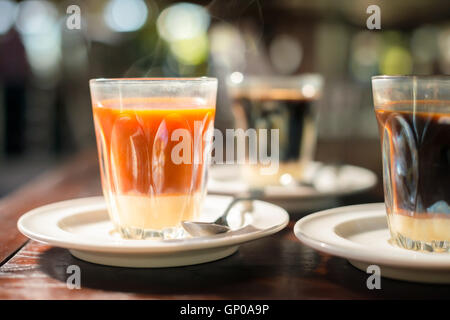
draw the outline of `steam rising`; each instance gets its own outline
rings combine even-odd
[[[245,53],[250,51],[257,53],[261,51],[259,45],[263,32],[262,27],[264,23],[260,3],[254,0],[244,1],[220,1],[214,0],[205,7],[190,3],[175,3],[162,10],[157,19],[156,26],[159,38],[151,53],[135,62],[124,75],[127,76],[192,76],[206,73],[207,62],[211,53],[214,61],[222,63],[221,59],[230,53],[233,58],[229,61],[236,61],[235,65],[227,64],[227,68],[232,72],[234,68],[245,69]],[[258,21],[254,21],[250,24],[252,44],[246,46],[239,30],[239,25],[242,21],[246,20],[244,16],[250,10],[257,11]],[[212,33],[209,29],[211,22],[216,22],[214,29],[221,29],[215,26],[221,26],[223,30],[228,29],[227,33],[222,32],[219,40],[216,36],[221,32]],[[217,49],[217,43],[227,43],[227,48]],[[223,41],[224,34],[229,41]],[[122,0],[114,0],[111,2],[119,2]],[[248,24],[243,27],[248,28]]]

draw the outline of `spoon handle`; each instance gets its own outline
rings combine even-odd
[[[264,191],[260,189],[250,189],[247,194],[246,194],[242,196],[238,196],[234,197],[232,201],[230,202],[225,210],[221,216],[213,222],[216,224],[227,226],[228,226],[227,217],[230,211],[238,202],[245,201],[252,201],[261,198],[261,197],[264,193]]]

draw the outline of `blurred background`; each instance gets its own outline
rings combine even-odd
[[[236,81],[246,75],[292,75],[314,72],[324,75],[325,85],[319,104],[319,143],[315,158],[326,161],[360,165],[381,174],[377,125],[373,112],[370,77],[379,74],[450,74],[450,0],[349,1],[313,0],[223,0],[184,2],[153,0],[20,1],[0,0],[0,198],[38,174],[84,150],[95,148],[95,142],[88,83],[91,78],[109,77],[214,76],[220,79],[216,123],[219,128],[233,127],[233,121],[225,83],[230,77]],[[367,7],[374,3],[381,8],[381,30],[367,30]],[[77,12],[79,7],[80,29],[72,14]],[[379,187],[373,195],[379,199],[382,191]]]

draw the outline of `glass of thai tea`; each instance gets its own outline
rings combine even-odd
[[[187,78],[169,79],[138,78],[134,79],[95,79],[90,81],[90,86],[103,192],[111,220],[122,237],[133,239],[160,238],[176,238],[184,236],[180,223],[184,220],[195,220],[200,214],[206,190],[206,178],[212,142],[217,86],[217,80],[213,78]]]
[[[379,127],[382,151],[384,190],[388,222],[392,240],[402,248],[438,252],[450,252],[450,76],[378,76],[372,78],[373,96],[376,115]]]

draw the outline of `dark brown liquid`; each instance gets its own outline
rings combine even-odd
[[[383,152],[383,158],[385,197],[386,204],[391,213],[400,213],[417,217],[425,217],[429,214],[443,214],[450,219],[450,115],[449,111],[450,102],[428,101],[419,101],[413,106],[411,101],[405,101],[376,108],[376,114],[379,126]]]
[[[242,92],[234,97],[235,102],[234,105],[236,118],[243,117],[244,128],[267,129],[269,134],[271,129],[279,129],[279,156],[281,162],[296,161],[305,156],[311,158],[312,154],[304,154],[313,150],[313,145],[315,142],[315,117],[312,105],[315,99],[311,98],[306,98],[294,90],[278,90],[269,90],[262,92]]]

